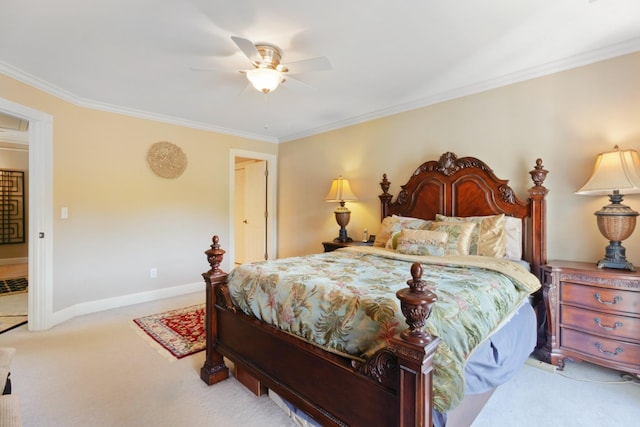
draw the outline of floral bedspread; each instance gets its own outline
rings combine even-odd
[[[387,249],[372,247],[351,247],[332,252],[241,265],[230,273],[228,283],[234,304],[241,310],[283,330],[301,337],[329,351],[360,360],[365,359],[387,344],[397,331],[407,327],[395,294],[411,278],[410,267],[415,260],[423,263],[423,280],[428,281],[428,288],[437,294],[438,300],[427,323],[427,330],[442,339],[434,359],[434,407],[443,413],[455,407],[464,395],[464,364],[475,348],[512,315],[529,294],[540,287],[538,279],[519,265],[509,261],[477,256],[454,256],[438,257],[401,255]]]

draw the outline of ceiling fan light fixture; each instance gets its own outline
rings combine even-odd
[[[275,90],[283,80],[282,74],[277,70],[270,68],[254,68],[246,73],[248,79],[257,90],[266,94]]]

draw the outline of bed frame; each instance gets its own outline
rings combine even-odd
[[[425,289],[421,280],[422,268],[418,262],[411,267],[409,286],[397,293],[409,329],[394,338],[390,347],[381,350],[363,364],[325,351],[242,313],[233,306],[226,283],[227,274],[219,269],[225,252],[220,246],[218,237],[214,236],[210,249],[205,252],[211,269],[203,275],[206,285],[206,359],[201,371],[201,379],[210,386],[229,377],[224,357],[233,363],[235,376],[259,396],[269,388],[322,424],[329,426],[432,426],[432,360],[440,339],[422,331],[437,296]],[[547,173],[539,158],[530,173],[533,183],[526,202],[517,198],[506,180],[498,179],[485,163],[473,157],[458,158],[454,153],[446,152],[436,161],[425,162],[415,170],[394,201],[389,191],[390,184],[385,173],[380,184],[383,192],[380,196],[382,218],[392,214],[433,220],[437,213],[453,216],[489,215],[501,213],[523,219],[523,258],[530,263],[533,272],[540,278],[542,264],[546,263],[545,212],[545,198],[547,190],[543,185]],[[485,401],[470,403],[473,419]],[[455,411],[464,412],[467,397]]]

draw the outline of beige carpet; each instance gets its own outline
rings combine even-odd
[[[19,396],[24,427],[147,426],[283,427],[296,425],[269,397],[256,398],[232,378],[209,388],[198,377],[204,358],[204,351],[173,362],[161,355],[138,336],[131,324],[131,319],[198,303],[204,300],[203,292],[190,295],[93,314],[74,319],[45,332],[27,332],[25,325],[0,335],[0,346],[17,347],[17,352],[12,365],[12,375],[15,395]],[[577,379],[572,379],[526,365],[521,369],[513,380],[497,390],[472,427],[531,427],[546,426],[563,427],[586,426],[612,427],[635,425],[640,417],[640,384],[610,384],[620,380],[619,373],[592,365],[569,363],[563,374]]]
[[[9,330],[17,325],[24,323],[27,319],[28,301],[28,293],[26,292],[11,294],[0,294],[0,333]],[[0,265],[0,280],[12,279],[20,277],[27,277],[28,273],[28,264],[18,264]]]
[[[177,361],[170,361],[141,339],[131,325],[131,319],[199,303],[204,301],[204,293],[198,293],[79,317],[44,332],[28,332],[25,325],[0,335],[0,346],[10,346],[18,349],[12,364],[13,391],[19,397],[24,427],[40,427],[165,426],[252,426],[296,426],[268,396],[257,398],[232,378],[212,387],[206,385],[199,379],[199,371],[204,361],[204,351]]]
[[[0,295],[0,333],[2,333],[13,328],[17,325],[21,324],[27,321],[28,293],[21,293],[9,295]]]

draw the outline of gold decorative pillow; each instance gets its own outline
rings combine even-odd
[[[476,228],[476,224],[472,222],[435,221],[431,225],[431,231],[438,231],[447,233],[448,237],[446,253],[448,255],[468,255],[472,231]]]
[[[499,258],[503,258],[506,252],[507,240],[505,214],[486,216],[464,217],[448,217],[443,215],[437,214],[435,219],[439,221],[460,222],[471,222],[477,224],[471,236],[471,240],[469,250],[469,254]]]
[[[445,232],[426,230],[418,230],[402,229],[397,240],[397,252],[402,254],[417,255],[441,256],[445,255],[448,236],[449,235]]]
[[[394,232],[398,232],[402,229],[428,229],[430,222],[422,219],[407,217],[402,217],[394,215],[393,216],[387,217],[383,220],[376,235],[373,246],[386,247],[387,243]]]

